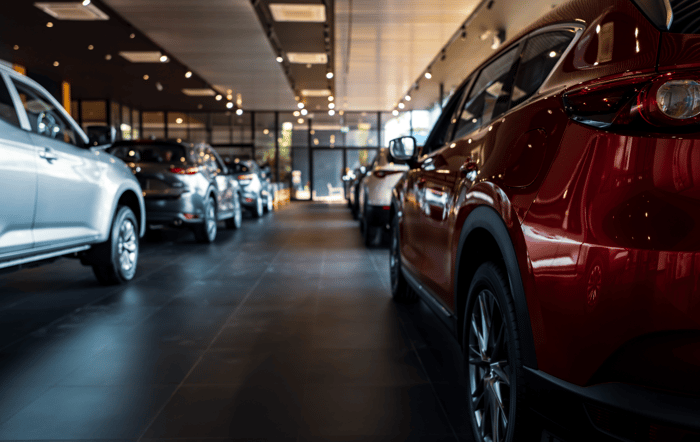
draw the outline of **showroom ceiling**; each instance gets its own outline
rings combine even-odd
[[[491,51],[491,38],[503,29],[507,38],[562,0],[532,0],[524,11],[519,2],[501,0],[168,0],[93,0],[90,6],[106,13],[110,20],[87,21],[57,20],[36,6],[33,0],[24,0],[7,9],[1,19],[0,35],[4,44],[0,57],[47,76],[59,75],[71,82],[74,98],[108,98],[145,109],[194,110],[226,110],[227,94],[232,104],[247,110],[289,110],[297,108],[296,97],[310,110],[328,110],[327,93],[335,95],[334,106],[339,110],[393,110],[408,92],[414,99],[405,108],[427,108],[440,97],[440,82],[448,93],[472,66]],[[118,54],[124,51],[159,51],[169,57],[168,62],[133,63]],[[308,4],[316,8],[304,10],[271,11],[282,1],[293,6]],[[296,62],[291,53],[315,54],[321,63]],[[189,89],[209,91],[205,96],[188,96],[182,92]],[[287,18],[302,15],[305,22],[279,21],[286,14]],[[466,20],[469,38],[459,38]],[[427,68],[433,75],[432,81],[422,77]],[[43,0],[39,2],[56,5],[61,2]]]

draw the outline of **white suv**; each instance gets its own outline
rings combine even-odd
[[[15,269],[68,256],[80,258],[83,264],[92,266],[97,279],[103,284],[116,284],[131,280],[136,272],[140,239],[144,232],[144,201],[139,183],[125,164],[99,148],[91,147],[88,138],[76,123],[51,95],[37,83],[14,71],[4,63],[0,63],[0,197],[0,269]]]

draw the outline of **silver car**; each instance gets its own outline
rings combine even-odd
[[[126,162],[141,184],[146,203],[147,225],[151,228],[166,226],[191,227],[198,242],[209,243],[214,242],[218,230],[217,225],[219,221],[225,221],[227,227],[236,229],[241,227],[241,207],[238,182],[229,175],[226,167],[216,152],[208,144],[192,144],[161,140],[118,141],[107,151]]]
[[[228,163],[229,173],[237,180],[241,187],[242,201],[243,206],[253,213],[256,218],[262,217],[264,213],[272,211],[274,207],[274,197],[271,184],[268,177],[253,160],[242,160],[236,159],[232,163]]]
[[[144,232],[144,201],[138,181],[122,162],[98,148],[91,147],[88,138],[76,123],[51,95],[35,82],[0,62],[0,190],[0,269],[15,269],[64,256],[79,257],[83,263],[92,267],[97,278],[102,284],[118,284],[134,278],[137,266],[140,238]]]

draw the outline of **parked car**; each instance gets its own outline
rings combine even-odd
[[[465,360],[469,414],[476,441],[554,440],[534,425],[534,416],[545,416],[551,432],[574,428],[563,440],[700,441],[700,287],[698,276],[700,257],[700,61],[700,10],[696,5],[679,12],[678,2],[575,0],[558,7],[500,48],[463,81],[448,103],[421,150],[410,136],[391,141],[392,157],[410,162],[410,170],[394,189],[391,212],[393,228],[390,251],[391,289],[395,300],[409,301],[420,297],[444,319],[462,345]]]
[[[100,149],[91,147],[91,142],[78,125],[49,93],[34,81],[14,71],[3,63],[0,67],[0,151],[3,159],[0,164],[0,269],[14,269],[50,261],[64,256],[79,257],[83,263],[92,267],[99,282],[103,284],[123,283],[133,278],[137,268],[140,238],[144,232],[144,203],[139,184],[125,165]]]
[[[359,181],[357,195],[358,217],[365,245],[370,246],[376,239],[377,229],[382,234],[389,231],[390,223],[390,206],[393,188],[408,167],[403,161],[391,159],[388,148],[381,148],[367,171],[366,175]]]
[[[213,148],[205,144],[191,144],[160,140],[133,140],[116,142],[107,151],[124,161],[131,169],[141,185],[145,199],[147,224],[151,228],[161,228],[165,226],[187,227],[191,228],[199,242],[210,243],[214,241],[217,234],[219,221],[224,221],[228,228],[237,229],[241,227],[242,216],[238,183],[229,176],[226,166]]]
[[[359,214],[359,198],[358,193],[360,188],[359,185],[362,180],[365,176],[368,170],[366,166],[360,166],[343,177],[344,181],[346,181],[346,191],[347,203],[353,215],[353,219],[357,219]]]
[[[255,217],[262,217],[265,212],[271,212],[274,208],[274,196],[269,178],[253,160],[243,160],[237,159],[229,164],[230,174],[237,179],[241,189],[243,206],[252,212]]]

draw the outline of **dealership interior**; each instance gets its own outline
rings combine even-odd
[[[17,260],[2,266],[2,235],[0,245],[0,440],[163,441],[477,441],[470,418],[468,370],[459,341],[449,332],[436,309],[427,302],[403,303],[392,300],[391,226],[383,225],[368,238],[369,228],[356,218],[354,178],[367,170],[392,139],[408,136],[422,146],[443,110],[466,76],[511,38],[566,1],[461,0],[23,0],[7,3],[0,17],[0,82],[25,77],[45,90],[89,138],[104,144],[162,140],[185,146],[205,145],[230,168],[252,159],[270,185],[264,210],[244,206],[254,200],[242,196],[233,202],[231,219],[213,219],[214,236],[180,227],[193,219],[183,217],[170,225],[147,224],[139,241],[138,268],[120,284],[103,285],[111,279],[94,267],[96,279],[84,261],[54,254],[36,262]],[[543,418],[534,442],[564,442],[577,434]],[[19,195],[22,187],[0,177],[4,193]],[[19,86],[8,95],[31,110]],[[494,432],[483,441],[520,441]],[[135,208],[134,225],[150,218]],[[79,259],[88,247],[70,250]],[[150,191],[140,179],[145,199]]]

